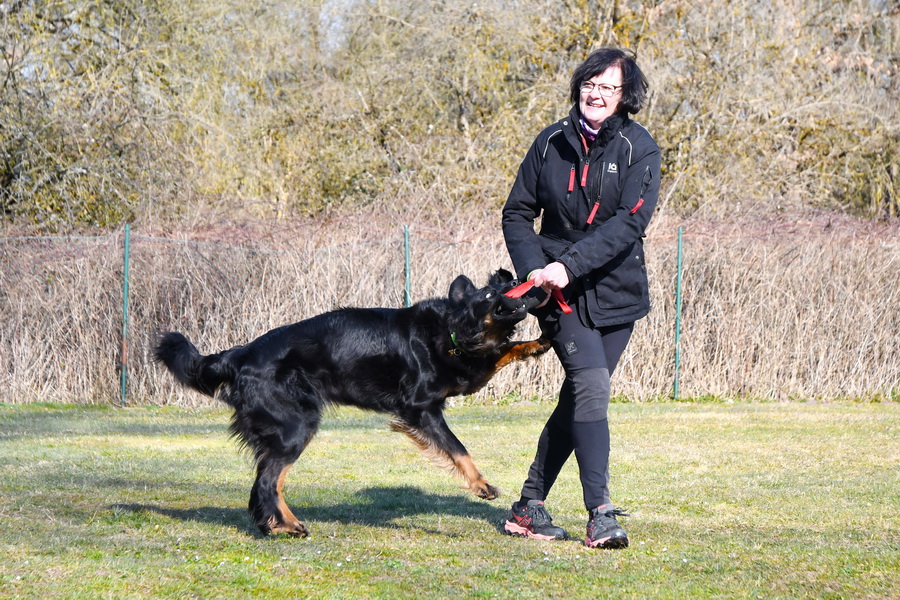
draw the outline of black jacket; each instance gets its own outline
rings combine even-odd
[[[587,152],[580,132],[578,107],[574,106],[569,115],[540,133],[525,156],[503,210],[502,225],[507,247],[518,276],[522,278],[554,261],[563,262],[572,277],[572,283],[563,291],[586,325],[597,327],[631,322],[646,315],[650,308],[649,294],[642,239],[658,200],[661,158],[660,149],[647,130],[625,116],[616,115],[606,119],[596,139]],[[534,222],[542,215],[540,233],[535,233]]]

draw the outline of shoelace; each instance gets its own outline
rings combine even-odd
[[[614,517],[621,516],[630,516],[630,514],[619,508],[614,508],[602,512],[596,511],[592,511],[591,518],[592,520],[596,519],[602,524],[604,528],[609,528],[613,523],[618,524]]]
[[[532,524],[537,525],[552,524],[552,518],[542,504],[537,506],[527,507],[527,512],[532,512]]]

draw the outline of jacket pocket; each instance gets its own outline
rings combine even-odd
[[[636,242],[627,250],[604,267],[593,272],[585,277],[585,287],[594,288],[597,306],[601,309],[612,309],[623,308],[643,303],[648,293],[648,282],[644,258],[643,248],[641,242]]]

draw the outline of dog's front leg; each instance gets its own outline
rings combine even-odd
[[[551,342],[543,337],[538,339],[526,342],[511,342],[503,351],[500,358],[495,365],[493,373],[495,373],[512,362],[520,361],[533,356],[538,356],[548,351],[551,346]]]
[[[450,429],[445,420],[441,411],[432,411],[413,414],[395,418],[391,423],[391,428],[408,436],[422,452],[438,465],[451,471],[464,480],[467,488],[478,497],[490,500],[496,499],[500,495],[500,491],[486,480],[477,468],[470,454]]]

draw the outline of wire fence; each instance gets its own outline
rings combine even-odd
[[[196,240],[128,232],[129,252],[125,252],[126,230],[99,236],[0,237],[0,376],[5,402],[50,402],[202,405],[212,401],[178,387],[151,358],[152,343],[160,330],[177,330],[186,334],[204,354],[243,344],[270,329],[342,306],[400,307],[419,299],[445,295],[451,281],[462,272],[481,285],[495,268],[511,266],[498,231],[476,232],[462,240],[446,241],[399,226],[395,236],[346,242],[321,235],[299,236],[286,247]],[[653,310],[640,324],[614,378],[614,393],[624,399],[644,400],[671,397],[677,369],[682,398],[828,399],[833,398],[900,399],[900,293],[897,285],[900,255],[896,242],[833,233],[802,237],[694,230],[685,228],[680,365],[676,365],[677,248],[675,228],[656,228],[646,241]],[[496,403],[539,401],[556,395],[562,374],[556,360],[550,356],[505,368],[479,395],[455,402]],[[537,327],[531,318],[520,329],[520,338],[536,337]]]

